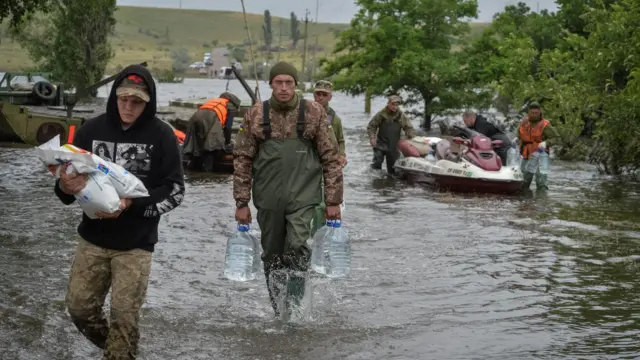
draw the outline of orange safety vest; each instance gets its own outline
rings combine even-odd
[[[227,111],[227,104],[229,101],[228,99],[220,98],[214,98],[209,100],[203,105],[198,109],[202,110],[206,110],[215,111],[221,123],[222,127],[224,127],[226,123]]]
[[[184,142],[186,135],[185,133],[177,129],[174,129],[173,131],[177,138],[179,143],[182,145],[184,144]]]
[[[534,153],[537,149],[538,145],[542,142],[542,135],[547,125],[549,125],[549,120],[543,119],[532,127],[529,120],[521,124],[519,131],[520,140],[522,144],[521,147],[521,153],[524,159],[529,159],[530,155]],[[550,148],[547,146],[545,150],[548,154]]]

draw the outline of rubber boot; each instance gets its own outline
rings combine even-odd
[[[276,318],[280,318],[282,313],[286,313],[285,302],[281,295],[287,296],[285,292],[283,295],[283,291],[286,291],[287,278],[286,274],[282,269],[274,270],[265,270],[265,274],[270,301]]]

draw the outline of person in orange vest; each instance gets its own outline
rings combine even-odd
[[[183,157],[189,168],[193,170],[204,170],[210,172],[214,170],[214,161],[221,150],[228,153],[233,152],[233,147],[231,141],[231,135],[233,120],[240,108],[241,102],[239,98],[230,92],[224,92],[217,98],[213,98],[206,101],[190,118],[183,147]]]
[[[534,174],[525,171],[526,165],[530,159],[532,154],[541,148],[548,153],[555,139],[559,137],[558,133],[551,125],[549,120],[543,117],[540,105],[537,103],[533,103],[528,106],[528,114],[521,123],[518,134],[520,152],[523,158],[521,165],[524,181],[523,185],[525,189],[529,188],[534,177]],[[547,178],[547,174],[541,174],[539,167],[535,175],[536,189],[540,190],[544,189],[548,189]]]

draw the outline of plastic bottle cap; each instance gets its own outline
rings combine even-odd
[[[237,229],[237,230],[242,232],[246,232],[250,230],[250,225],[244,224],[238,224]]]
[[[341,220],[334,220],[334,222],[333,227],[336,228],[340,228],[341,226]]]

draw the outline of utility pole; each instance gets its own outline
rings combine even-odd
[[[303,44],[302,65],[302,73],[303,79],[307,79],[306,78],[305,67],[306,63],[307,43],[308,33],[307,35],[308,29],[308,24],[309,20],[308,17],[309,13],[308,9],[305,9],[305,26],[304,30],[305,32]]]
[[[182,9],[182,0],[180,0],[179,3],[179,8]]]
[[[283,20],[284,19],[280,18],[279,23],[279,36],[278,47],[278,51],[276,63],[280,62],[281,45],[282,41],[282,30]]]
[[[316,62],[316,55],[317,49],[319,45],[318,22],[318,20],[319,0],[316,0],[315,27],[315,43],[313,51],[313,58],[311,76],[312,83],[315,77],[317,63]]]

